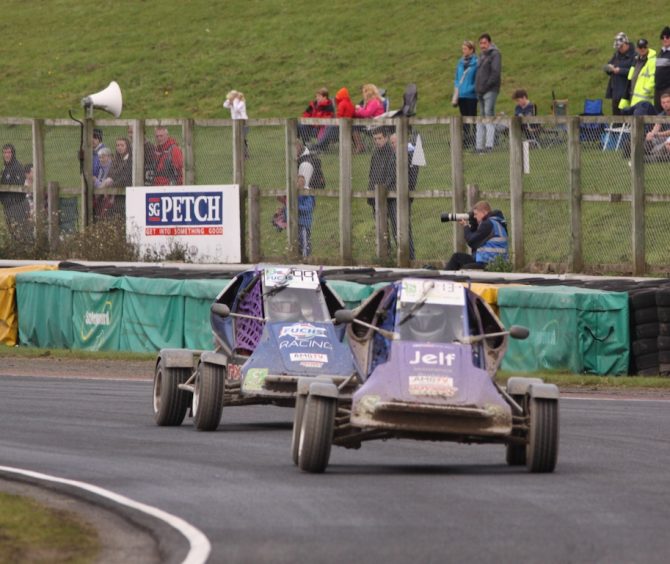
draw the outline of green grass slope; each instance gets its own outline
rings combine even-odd
[[[611,57],[613,36],[623,30],[632,38],[647,37],[656,48],[660,29],[669,22],[662,19],[664,4],[655,0],[638,10],[610,0],[596,2],[562,1],[464,1],[336,0],[332,3],[301,0],[150,1],[134,0],[4,0],[0,28],[0,116],[64,118],[69,108],[77,109],[81,98],[106,86],[111,79],[118,80],[124,94],[124,118],[166,117],[217,118],[229,116],[220,105],[231,87],[246,92],[250,117],[285,117],[298,115],[317,88],[325,84],[333,92],[346,85],[358,101],[360,85],[369,81],[388,89],[393,107],[398,107],[406,83],[418,83],[420,116],[442,116],[456,113],[450,106],[453,76],[462,41],[488,31],[503,54],[503,84],[498,111],[512,112],[511,92],[517,87],[527,87],[541,114],[549,112],[552,89],[558,98],[569,98],[569,113],[581,113],[584,97],[603,97],[607,78],[601,67]]]

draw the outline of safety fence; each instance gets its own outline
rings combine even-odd
[[[29,161],[33,164],[32,185],[0,183],[0,199],[4,213],[0,219],[0,249],[47,238],[54,258],[58,258],[57,247],[67,236],[103,219],[116,220],[123,229],[125,188],[93,189],[92,158],[93,128],[103,131],[103,143],[113,149],[118,138],[131,141],[133,185],[144,185],[148,157],[153,151],[151,128],[164,125],[183,151],[183,183],[189,185],[240,184],[243,261],[298,261],[315,264],[442,265],[454,250],[466,250],[460,225],[440,222],[441,212],[466,212],[476,199],[486,199],[505,214],[509,227],[512,267],[517,271],[651,273],[667,272],[670,261],[670,238],[664,223],[670,207],[670,187],[666,181],[669,163],[645,141],[645,135],[656,122],[670,128],[670,123],[659,117],[519,117],[459,118],[356,120],[273,119],[238,122],[225,120],[83,120],[82,126],[70,120],[0,119],[0,142],[13,147],[15,170]],[[370,175],[374,129],[382,126],[397,136],[395,152],[396,188],[386,194]],[[304,138],[322,162],[325,188],[298,192],[295,138]],[[311,255],[304,257],[300,254],[298,196],[314,195],[316,203],[311,221]],[[495,130],[495,143],[490,151],[477,152],[471,140],[476,126],[489,126]],[[284,204],[277,199],[286,199],[286,224],[278,224],[275,216]],[[106,197],[110,204],[99,214],[95,201]]]

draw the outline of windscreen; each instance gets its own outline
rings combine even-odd
[[[295,288],[288,286],[280,287],[266,291],[265,300],[265,314],[270,322],[292,322],[299,321],[322,322],[329,321],[330,318],[320,286],[316,288]]]
[[[462,339],[465,334],[466,318],[465,289],[459,284],[448,281],[413,279],[404,279],[402,284],[396,312],[396,332],[400,334],[401,340],[434,343],[450,343]]]

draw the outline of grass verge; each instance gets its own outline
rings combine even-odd
[[[91,351],[60,349],[15,346],[11,347],[0,343],[0,358],[16,357],[23,358],[42,358],[49,357],[67,360],[110,360],[127,361],[131,360],[138,361],[155,359],[155,353],[147,353],[119,351]]]
[[[80,521],[74,514],[46,507],[30,499],[20,496],[0,493],[0,562],[40,562],[78,564],[85,564],[96,561],[100,548],[97,532],[89,525]]]

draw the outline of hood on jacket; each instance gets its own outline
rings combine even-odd
[[[347,88],[345,87],[344,87],[337,91],[335,98],[336,102],[339,102],[346,99],[350,99],[350,96]]]
[[[503,214],[501,210],[500,210],[495,209],[488,213],[485,219],[489,219],[490,218],[495,217],[499,220],[503,227],[507,230],[507,224]]]

